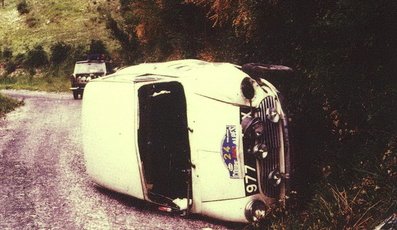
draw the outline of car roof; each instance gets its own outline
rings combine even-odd
[[[80,64],[93,63],[105,63],[105,60],[84,60],[82,61],[77,61],[76,64]]]

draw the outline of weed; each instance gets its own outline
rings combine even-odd
[[[18,12],[22,15],[22,14],[26,14],[30,12],[30,10],[26,1],[27,0],[23,0],[21,1],[17,4],[17,8]]]
[[[71,46],[63,42],[57,42],[50,47],[51,53],[50,62],[55,65],[59,64],[66,60],[71,50]]]
[[[25,23],[26,21],[27,26],[30,28],[31,28],[35,27],[38,23],[38,22],[37,18],[36,18],[32,16],[28,17],[27,16]]]
[[[16,108],[24,104],[24,102],[23,101],[19,101],[2,95],[0,93],[0,118],[5,116],[5,114],[12,111]]]
[[[25,62],[25,66],[29,67],[30,68],[36,68],[44,66],[47,64],[48,64],[48,58],[47,54],[41,45],[38,45],[33,48],[33,49],[28,51]]]

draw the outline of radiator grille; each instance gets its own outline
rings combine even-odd
[[[277,198],[280,192],[279,186],[275,186],[269,181],[268,177],[271,172],[275,170],[279,170],[280,166],[280,162],[279,155],[281,144],[280,138],[282,138],[282,135],[279,131],[279,126],[282,125],[281,122],[276,123],[272,122],[266,118],[266,110],[277,108],[275,97],[271,96],[267,96],[261,103],[259,107],[258,115],[265,124],[265,133],[263,137],[264,141],[268,148],[268,156],[261,162],[263,171],[262,180],[261,187],[262,185],[262,191],[268,196],[273,198]]]

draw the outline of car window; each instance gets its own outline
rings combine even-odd
[[[76,74],[83,73],[102,73],[106,72],[106,67],[105,63],[76,63],[74,70],[75,75]]]

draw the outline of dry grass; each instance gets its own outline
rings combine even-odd
[[[93,39],[99,39],[104,41],[111,48],[118,48],[117,44],[111,39],[106,30],[105,22],[101,18],[96,9],[99,7],[101,1],[95,1],[97,3],[93,4],[94,1],[84,1],[75,0],[61,1],[51,0],[45,1],[27,0],[27,3],[31,10],[28,14],[20,15],[16,9],[16,6],[19,0],[8,0],[4,8],[0,8],[0,14],[2,17],[2,23],[0,23],[0,43],[2,47],[11,47],[15,54],[25,52],[27,48],[31,48],[40,43],[46,50],[53,44],[59,41],[74,45],[87,44]]]

